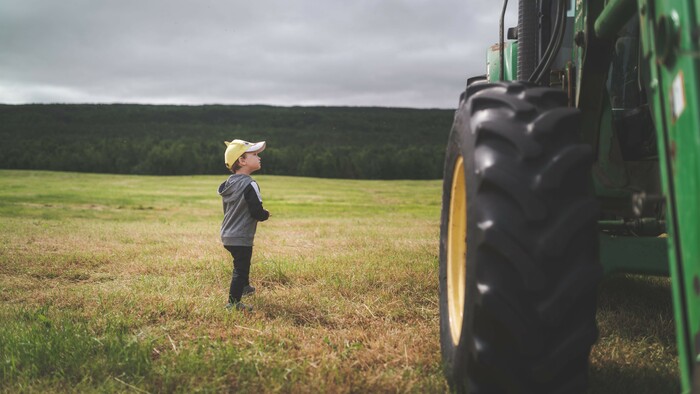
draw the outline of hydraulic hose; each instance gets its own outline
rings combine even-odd
[[[530,77],[528,81],[541,84],[547,75],[548,71],[556,57],[562,44],[566,28],[566,6],[565,1],[558,0],[557,4],[555,22],[552,32],[552,36],[545,51],[542,58]]]
[[[504,46],[504,22],[506,10],[507,8],[508,0],[504,0],[503,5],[502,12],[500,17],[499,44],[499,57],[500,65],[499,76],[499,80],[502,81],[505,79],[505,75]]]
[[[518,27],[518,71],[517,79],[523,81],[528,80],[535,69],[538,58],[537,50],[538,28],[538,15],[537,2],[532,0],[519,0]]]

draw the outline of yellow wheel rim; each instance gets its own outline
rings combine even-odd
[[[462,155],[456,161],[452,179],[447,240],[447,298],[449,317],[449,323],[453,342],[456,347],[459,342],[462,328],[466,281],[466,235],[467,231],[466,220],[467,215],[466,208],[467,204],[464,171],[464,161]]]

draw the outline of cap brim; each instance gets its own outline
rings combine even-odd
[[[266,147],[266,143],[265,141],[261,141],[261,142],[256,143],[245,151],[247,153],[252,153],[254,152],[258,153],[263,151]]]

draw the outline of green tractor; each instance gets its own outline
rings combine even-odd
[[[620,272],[669,275],[672,281],[682,392],[700,392],[700,0],[519,0],[518,25],[504,33],[503,22],[508,0],[504,1],[499,43],[490,48],[486,75],[469,78],[456,112],[445,159],[440,249],[440,336],[445,375],[453,391],[477,393],[575,393],[587,390],[590,351],[598,335],[595,319],[597,287],[605,273]]]

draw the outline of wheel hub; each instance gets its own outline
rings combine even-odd
[[[467,204],[464,171],[464,161],[462,155],[456,160],[451,187],[447,247],[447,298],[449,317],[449,323],[452,339],[455,346],[459,344],[462,329],[466,281],[466,237],[467,229],[466,221],[467,213],[466,208]]]

